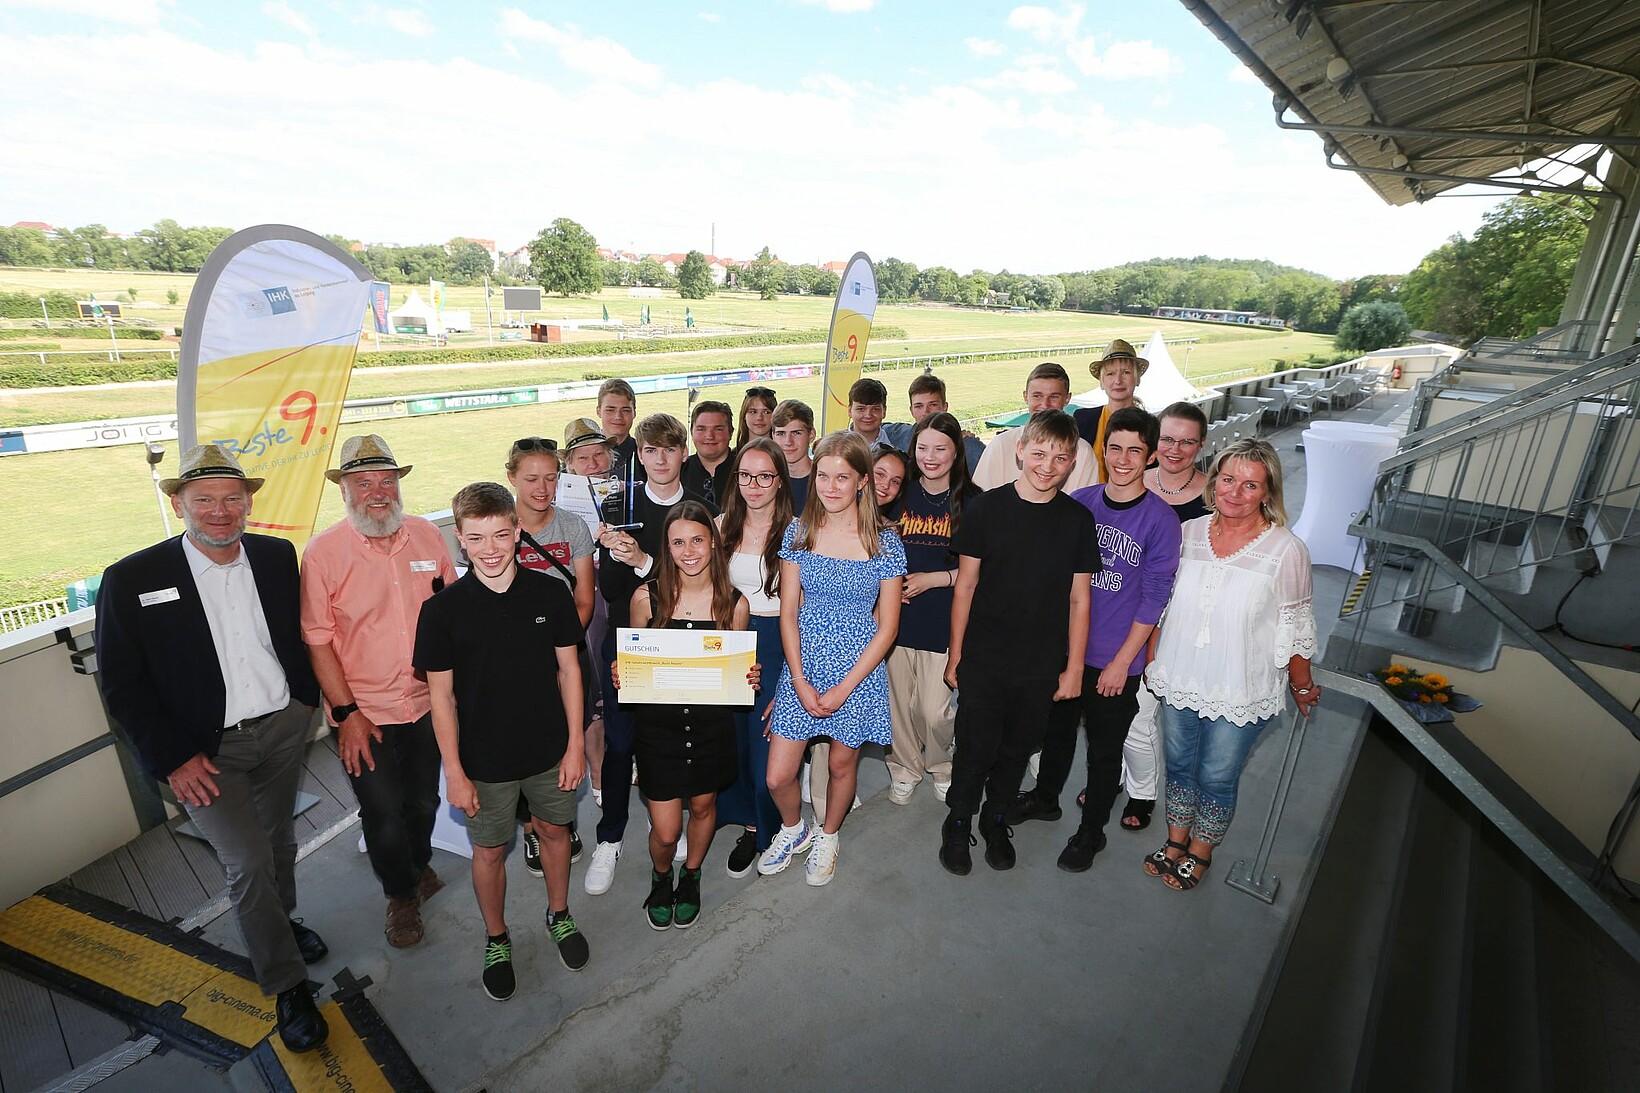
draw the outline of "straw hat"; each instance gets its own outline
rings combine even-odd
[[[385,440],[376,434],[348,437],[342,444],[338,468],[326,470],[326,478],[336,484],[347,474],[369,470],[392,469],[397,471],[401,479],[413,469],[411,465],[399,466]]]
[[[601,423],[593,418],[581,417],[570,421],[565,428],[563,450],[567,452],[579,447],[591,444],[608,444],[608,438],[602,430]]]
[[[1138,356],[1134,348],[1129,342],[1118,338],[1111,342],[1104,357],[1090,365],[1090,372],[1096,380],[1101,376],[1104,363],[1114,360],[1131,360],[1135,362],[1137,377],[1142,378],[1149,366],[1148,360]]]
[[[178,477],[160,480],[160,488],[165,494],[173,496],[188,482],[209,478],[234,478],[243,481],[248,492],[253,494],[265,483],[263,478],[247,478],[236,459],[222,444],[211,443],[195,445],[184,452],[180,458]]]

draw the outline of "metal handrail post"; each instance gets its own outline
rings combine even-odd
[[[1310,716],[1298,710],[1293,716],[1293,722],[1276,788],[1262,834],[1251,865],[1244,859],[1235,860],[1226,878],[1227,885],[1261,900],[1267,904],[1273,904],[1280,885],[1280,878],[1266,873],[1269,858],[1289,793]]]

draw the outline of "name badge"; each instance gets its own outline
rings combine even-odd
[[[180,600],[180,594],[176,587],[146,592],[139,594],[139,605],[145,607]]]
[[[412,572],[437,572],[438,565],[436,560],[414,560],[410,562],[410,568]]]

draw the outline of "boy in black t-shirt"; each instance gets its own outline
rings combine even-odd
[[[567,969],[578,971],[586,964],[590,951],[568,910],[570,823],[575,817],[575,789],[584,774],[582,687],[577,646],[581,637],[580,620],[566,585],[552,576],[516,565],[516,546],[520,531],[512,493],[497,483],[475,483],[458,492],[452,502],[457,538],[472,564],[466,575],[422,604],[415,642],[413,665],[426,673],[431,692],[433,725],[445,768],[447,801],[467,813],[474,889],[487,931],[482,985],[491,999],[506,1000],[515,990],[510,938],[505,920],[505,859],[520,794],[526,800],[542,845],[543,872],[548,893],[547,928]]]
[[[955,755],[939,858],[946,870],[964,876],[971,870],[972,820],[979,813],[987,863],[999,870],[1011,868],[1016,860],[1005,815],[1020,787],[1028,757],[1039,745],[1052,702],[1080,696],[1088,628],[1092,573],[1101,570],[1095,523],[1089,511],[1060,492],[1075,466],[1078,436],[1074,420],[1062,411],[1048,410],[1032,416],[1015,447],[1022,468],[1019,480],[984,493],[965,515],[953,545],[960,559],[952,609],[946,683],[960,690],[955,729]]]

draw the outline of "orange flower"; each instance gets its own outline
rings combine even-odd
[[[1385,678],[1383,681],[1386,685],[1395,686],[1402,684],[1404,681],[1402,677],[1398,675],[1392,675]]]
[[[1388,673],[1405,676],[1413,671],[1409,667],[1397,664],[1391,664],[1384,670]]]
[[[1419,695],[1419,701],[1426,704],[1431,702],[1431,697],[1428,695]]]
[[[1433,689],[1441,689],[1451,686],[1451,681],[1441,675],[1434,673],[1429,673],[1422,677],[1425,684]]]
[[[1448,695],[1444,693],[1439,693],[1433,696],[1434,700],[1437,704],[1447,704],[1450,700]]]

